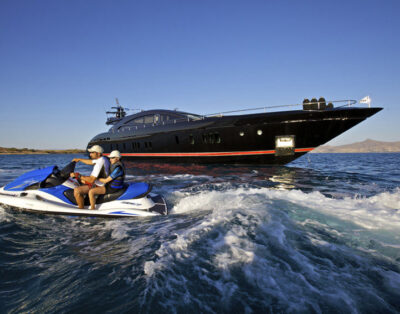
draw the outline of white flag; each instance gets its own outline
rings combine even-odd
[[[360,103],[364,103],[368,104],[369,107],[371,103],[371,100],[369,96],[367,96],[365,97],[358,102]]]

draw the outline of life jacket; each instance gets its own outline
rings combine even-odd
[[[123,188],[124,184],[125,174],[126,173],[125,170],[124,165],[122,164],[123,163],[119,161],[110,165],[110,175],[118,166],[122,168],[123,173],[121,176],[117,177],[108,183],[108,185],[112,188],[116,189],[120,189]]]

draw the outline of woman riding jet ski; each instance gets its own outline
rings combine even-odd
[[[124,183],[122,188],[113,193],[98,195],[96,202],[96,210],[84,209],[78,209],[74,194],[74,190],[79,184],[75,178],[70,178],[70,174],[74,172],[76,163],[77,162],[73,161],[61,170],[55,166],[34,170],[24,174],[0,189],[0,203],[29,211],[41,213],[93,216],[118,217],[166,215],[168,211],[164,198],[162,196],[150,193],[152,186],[144,182],[132,183]],[[86,206],[90,204],[87,198],[84,201]]]

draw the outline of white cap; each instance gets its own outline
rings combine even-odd
[[[103,149],[102,147],[98,145],[95,145],[88,149],[88,152],[96,152],[102,154],[104,150]]]
[[[117,150],[115,150],[111,152],[109,156],[109,158],[116,158],[114,157],[118,158],[121,158],[121,155],[119,151]]]

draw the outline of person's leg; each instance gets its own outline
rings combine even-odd
[[[89,198],[92,211],[93,210],[95,209],[96,199],[96,195],[105,194],[106,190],[107,189],[103,186],[97,186],[99,187],[95,187],[89,190]]]
[[[84,185],[76,188],[74,188],[74,196],[77,202],[79,210],[84,208],[84,195],[88,194],[89,190],[89,186],[88,185]]]

